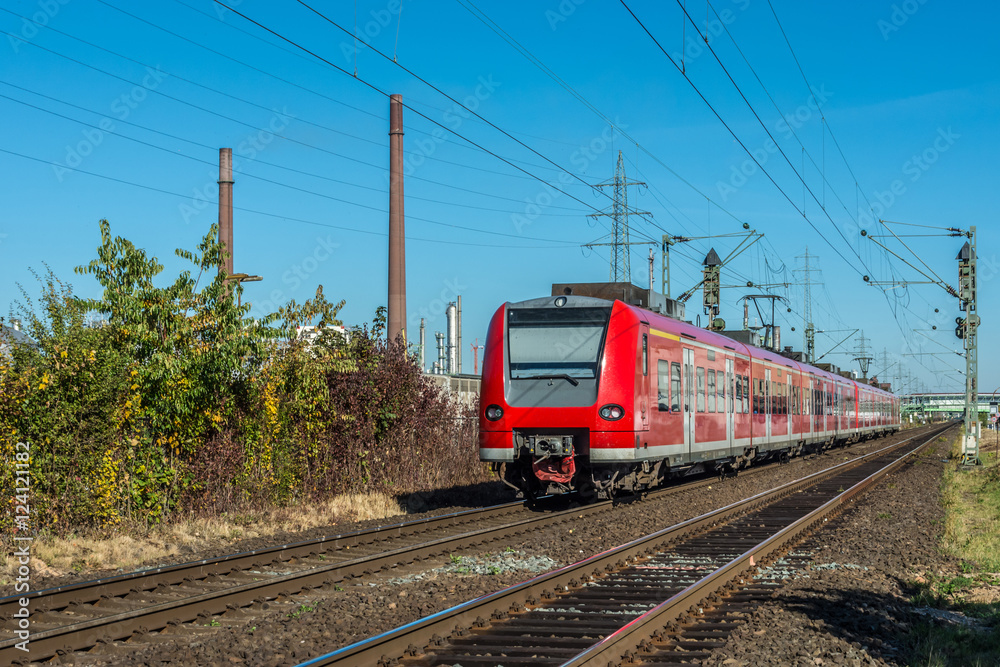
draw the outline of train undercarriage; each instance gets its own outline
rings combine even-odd
[[[518,498],[533,499],[543,496],[577,493],[585,500],[606,500],[621,496],[641,493],[678,479],[700,474],[716,474],[723,478],[736,476],[742,470],[754,465],[775,461],[786,463],[798,456],[813,454],[891,433],[893,429],[876,432],[853,433],[846,437],[832,437],[826,440],[789,442],[786,446],[763,450],[754,447],[746,448],[742,453],[719,458],[672,465],[666,459],[593,465],[588,455],[578,453],[568,444],[572,439],[548,436],[526,439],[514,461],[492,464],[492,468],[503,482],[515,490]]]

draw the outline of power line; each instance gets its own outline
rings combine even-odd
[[[568,92],[619,134],[682,183],[735,221],[742,223],[744,221],[707,195],[640,143],[625,130],[566,82],[488,16],[471,2],[467,3],[476,10],[472,10],[461,0],[457,0],[461,5],[539,69]]]
[[[105,5],[137,20],[151,25],[171,35],[265,75],[338,103],[338,100],[291,82],[224,54],[201,45],[175,33],[151,23],[100,0]],[[142,62],[34,20],[6,9],[0,8],[3,11],[74,40],[105,52],[111,55],[147,68],[154,67]],[[275,111],[270,108],[170,72],[163,72],[176,79],[211,92],[233,99],[239,102],[271,112]],[[522,176],[450,161],[443,158],[425,155],[420,157],[451,165],[506,177],[529,178]],[[333,128],[301,117],[296,118],[301,122],[331,132],[376,145],[381,146],[379,142]],[[537,178],[531,174],[530,178]]]
[[[309,54],[344,74],[353,78],[364,85],[386,97],[390,94],[360,77],[356,76],[325,58],[246,15],[218,0],[212,0],[222,6],[264,30]],[[403,105],[414,113],[446,131],[451,133],[517,170],[522,172],[543,183],[552,189],[557,191],[593,210],[597,209],[580,199],[548,183],[543,179],[520,167],[501,156],[447,127],[408,105]],[[581,181],[586,185],[593,189],[591,184]]]
[[[575,174],[566,170],[543,154],[526,144],[464,104],[416,73],[362,39],[358,38],[360,43],[433,90],[467,111],[532,153],[543,159],[561,172],[568,174],[584,185],[593,188],[594,186]],[[295,1],[328,23],[351,37],[351,32],[302,0]],[[220,0],[213,0],[219,4],[225,6]],[[595,188],[595,190],[605,196],[606,194]],[[419,114],[416,110],[412,110]]]
[[[47,160],[0,148],[0,152],[28,160],[61,168],[118,183],[180,198],[190,200],[191,196],[90,171],[66,166]],[[542,241],[559,244],[555,246],[538,246],[542,248],[574,248],[578,245],[561,239],[545,239],[495,232],[446,223],[408,215],[408,219],[461,230],[504,237]],[[233,207],[237,210],[291,221],[360,233],[382,236],[387,236],[387,233],[322,223],[243,207]],[[522,248],[526,246],[499,246],[492,244],[478,244],[414,237],[408,235],[407,239],[452,245],[461,245],[479,247],[491,247]],[[387,210],[359,204],[353,205],[383,213]]]
[[[240,155],[240,159],[301,175],[307,176],[348,186],[381,193],[386,193],[384,189],[358,184],[324,175],[302,170],[271,162],[255,157]],[[523,204],[523,200],[470,189],[411,174],[408,178],[477,195]],[[123,119],[116,118],[114,122],[126,125],[213,151],[218,148]],[[104,117],[103,113],[92,109],[68,102],[7,81],[0,81],[0,83],[11,87],[78,110]],[[7,98],[22,104],[86,125],[83,121],[67,117],[13,98]],[[584,213],[579,209],[552,205],[547,208],[574,211],[574,214],[546,214],[567,217]],[[458,205],[449,202],[408,194],[408,199],[412,199],[449,205]],[[372,164],[370,165],[383,171],[387,171],[386,167]],[[241,171],[237,173],[252,177],[254,176]],[[486,209],[501,212],[510,212],[497,209]]]

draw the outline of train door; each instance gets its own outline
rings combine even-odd
[[[690,348],[683,348],[683,393],[684,397],[683,414],[683,423],[685,451],[692,452],[695,444],[695,392],[694,369],[694,350]]]
[[[787,378],[786,390],[783,409],[787,424],[787,430],[786,434],[790,440],[793,433],[793,417],[795,410],[793,406],[794,398],[792,377],[790,372],[786,373]]]
[[[726,373],[724,391],[729,394],[723,398],[726,411],[726,435],[727,445],[731,451],[734,446],[735,433],[734,426],[734,360],[728,357],[725,361],[725,369]]]
[[[764,390],[764,404],[763,409],[765,417],[766,430],[765,433],[765,442],[770,444],[772,435],[772,404],[773,398],[771,394],[771,369],[765,369]]]
[[[641,375],[639,379],[641,395],[640,401],[641,425],[640,429],[643,431],[648,431],[650,422],[651,393],[650,376],[650,361],[648,335],[649,325],[642,322],[641,329]]]

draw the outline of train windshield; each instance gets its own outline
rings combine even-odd
[[[511,309],[508,313],[509,368],[512,379],[552,378],[583,379],[596,378],[605,334],[611,311],[610,307],[583,307],[579,308],[537,308]]]

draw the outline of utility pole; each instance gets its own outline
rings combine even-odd
[[[596,187],[613,187],[613,204],[610,212],[604,212],[588,215],[595,218],[605,216],[612,218],[610,274],[610,282],[631,282],[630,262],[629,215],[652,215],[648,212],[632,210],[628,208],[627,197],[627,188],[631,185],[637,185],[646,186],[643,182],[628,181],[625,174],[622,154],[619,150],[615,176],[611,181],[597,185]],[[591,246],[598,244],[587,244]]]
[[[977,331],[979,320],[976,309],[976,226],[971,226],[969,232],[964,233],[970,240],[965,243],[957,257],[959,261],[959,302],[965,316],[957,318],[956,335],[963,339],[966,354],[965,403],[964,425],[965,429],[962,451],[962,464],[970,466],[980,464],[979,455],[979,428],[977,382],[978,378],[977,347]]]
[[[796,257],[804,260],[803,268],[794,270],[794,272],[800,272],[804,274],[804,287],[803,332],[804,338],[803,347],[805,354],[805,361],[810,364],[815,358],[815,327],[812,319],[811,302],[811,273],[820,271],[819,266],[810,266],[810,258],[819,259],[814,255],[810,255],[806,246],[805,254]]]
[[[862,375],[863,379],[867,382],[870,363],[874,360],[872,356],[869,356],[866,344],[866,339],[862,331],[858,341],[858,348],[856,351],[857,356],[852,359],[858,362]]]

